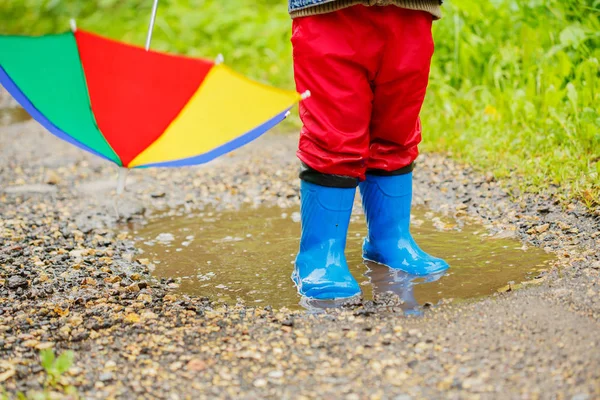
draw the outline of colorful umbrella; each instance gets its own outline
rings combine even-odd
[[[219,62],[162,53],[148,50],[156,11],[155,1],[145,49],[111,40],[76,28],[73,22],[71,32],[36,37],[14,36],[0,36],[0,82],[31,116],[57,137],[125,168],[168,167],[200,164],[211,160],[253,140],[284,119],[291,107],[303,97],[295,92],[276,89],[245,78]]]

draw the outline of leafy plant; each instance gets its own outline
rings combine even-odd
[[[73,365],[74,353],[71,351],[65,351],[56,358],[53,349],[45,349],[40,352],[40,356],[41,364],[47,375],[47,380],[46,382],[49,387],[55,388],[61,386],[60,379],[63,375]]]
[[[565,198],[578,197],[592,207],[600,205],[600,80],[600,1],[549,0],[475,2],[468,0],[455,0],[449,4],[444,22],[434,26],[438,45],[432,68],[432,78],[423,118],[426,129],[425,148],[436,151],[451,151],[453,155],[499,177],[518,175],[522,189],[534,192],[554,184]]]
[[[25,395],[22,393],[17,393],[18,400],[51,400],[59,398],[62,399],[75,399],[79,398],[75,387],[62,383],[62,376],[69,370],[73,364],[74,354],[72,351],[65,351],[57,357],[52,349],[45,349],[40,352],[40,363],[46,373],[46,378],[43,391],[33,391],[29,392]]]
[[[74,354],[71,350],[64,352],[57,357],[52,349],[45,349],[40,352],[40,362],[46,374],[46,378],[43,391],[32,391],[25,394],[21,392],[16,392],[16,398],[20,400],[50,400],[59,398],[78,399],[77,390],[72,386],[63,384],[60,380],[73,364]],[[0,387],[0,400],[8,400],[10,399],[3,387]]]

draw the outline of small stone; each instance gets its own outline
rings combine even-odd
[[[82,324],[83,323],[83,319],[82,316],[78,315],[74,315],[69,320],[69,322],[72,326],[76,327]]]
[[[59,331],[63,336],[67,337],[70,335],[71,331],[72,330],[70,326],[66,325],[63,325],[59,330]]]
[[[260,379],[256,379],[253,383],[254,386],[258,388],[265,387],[267,385],[267,381],[265,379],[259,378]]]
[[[142,314],[142,318],[145,320],[153,320],[158,318],[158,316],[157,314],[150,311],[148,311]]]
[[[207,367],[206,363],[202,360],[198,359],[191,359],[186,366],[186,369],[190,371],[202,371],[206,369]]]
[[[134,283],[130,285],[125,289],[129,292],[132,293],[136,293],[140,291],[141,290],[139,285],[137,284],[139,283]]]
[[[60,184],[61,179],[58,174],[54,171],[50,171],[47,171],[45,178],[45,183],[51,185],[57,185],[59,182]]]
[[[97,284],[96,280],[90,277],[85,277],[87,278],[84,278],[81,284],[83,286],[87,285],[90,286],[96,286]]]
[[[483,384],[482,380],[479,378],[476,377],[472,378],[466,378],[463,382],[463,388],[468,389],[475,389],[479,387]]]
[[[9,289],[15,290],[19,288],[23,288],[23,289],[27,288],[29,284],[28,280],[21,276],[17,275],[18,276],[12,276],[8,279],[7,284]]]
[[[42,342],[38,344],[37,344],[35,348],[38,350],[42,350],[49,349],[54,347],[54,343],[52,342]]]
[[[11,368],[6,371],[1,373],[0,374],[0,383],[5,381],[9,379],[15,375],[16,374],[16,370],[13,368]]]
[[[105,382],[112,381],[114,378],[114,374],[111,372],[105,372],[100,374],[99,379],[100,382]]]
[[[414,336],[418,337],[422,336],[421,332],[417,329],[411,329],[408,331],[408,335],[410,336]]]
[[[512,291],[512,289],[511,285],[506,285],[502,287],[497,289],[497,292],[500,293],[507,293]]]
[[[140,318],[141,319],[139,315],[135,313],[131,313],[127,314],[124,320],[129,323],[135,323],[140,322]]]
[[[277,378],[282,378],[284,375],[283,371],[279,370],[276,370],[269,372],[268,375],[270,378],[279,379]]]
[[[178,361],[171,364],[170,363],[169,370],[174,372],[181,369],[183,367],[183,363]]]
[[[511,239],[516,237],[516,232],[512,230],[507,229],[499,232],[492,237],[495,239]]]
[[[108,370],[112,370],[116,368],[116,362],[112,360],[110,360],[105,363],[104,368]]]
[[[135,273],[130,276],[131,280],[136,281],[142,280],[141,279],[141,275],[139,273]],[[144,264],[142,265],[146,265],[148,264]],[[145,260],[147,260],[146,258]]]
[[[549,229],[550,225],[548,223],[536,227],[535,229],[537,233],[541,233],[545,232]]]
[[[453,381],[453,379],[448,377],[442,380],[443,381],[438,382],[437,386],[438,390],[445,391],[449,390],[451,388]]]
[[[562,221],[558,221],[556,222],[558,226],[561,230],[567,231],[572,228],[571,227],[570,225]]]
[[[29,348],[36,348],[39,343],[39,341],[34,339],[30,340],[28,340],[22,343],[23,346]]]
[[[62,317],[66,317],[68,314],[69,316],[70,311],[68,307],[63,309],[63,308],[56,306],[53,311],[59,316]]]
[[[150,294],[142,293],[138,295],[137,300],[141,301],[145,303],[151,303],[152,301],[152,297]]]
[[[113,276],[108,277],[104,279],[104,282],[107,283],[116,283],[121,281],[122,279],[121,277],[117,275],[113,275]]]

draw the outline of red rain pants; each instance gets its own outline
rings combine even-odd
[[[348,176],[363,179],[367,170],[395,171],[412,163],[417,157],[421,134],[419,115],[426,91],[434,46],[431,32],[432,16],[427,12],[410,10],[392,6],[377,6],[369,7],[358,5],[330,13],[294,19],[292,37],[295,78],[298,92],[310,90],[313,95],[300,103],[300,116],[303,123],[297,156],[308,166],[321,173]]]

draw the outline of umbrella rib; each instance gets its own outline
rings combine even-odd
[[[145,47],[146,51],[149,51],[152,37],[153,30],[155,22],[157,11],[158,4],[158,0],[154,0],[148,31],[146,40],[146,44]]]

